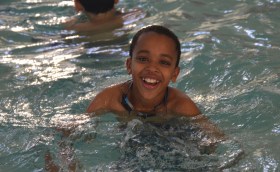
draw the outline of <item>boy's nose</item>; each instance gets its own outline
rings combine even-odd
[[[147,67],[148,70],[152,72],[159,72],[159,70],[157,64],[154,62],[150,62]]]

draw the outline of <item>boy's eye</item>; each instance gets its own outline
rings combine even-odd
[[[147,62],[149,60],[147,59],[149,58],[140,56],[136,58],[138,60],[136,61],[143,62]]]
[[[164,60],[159,62],[163,65],[170,66],[172,64],[168,61],[164,61]]]

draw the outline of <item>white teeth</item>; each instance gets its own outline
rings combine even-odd
[[[148,83],[154,84],[160,82],[158,80],[150,78],[143,78],[144,81]]]

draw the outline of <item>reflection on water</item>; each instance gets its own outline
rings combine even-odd
[[[62,1],[52,0],[42,1],[34,0],[24,1],[14,0],[10,1],[2,0],[0,4],[0,140],[0,151],[1,171],[44,171],[45,155],[48,150],[59,165],[63,162],[59,156],[61,151],[58,143],[63,142],[73,150],[73,154],[80,165],[80,169],[87,171],[103,170],[108,171],[138,171],[159,170],[174,171],[215,171],[221,169],[232,171],[279,171],[280,158],[278,149],[280,128],[279,111],[280,90],[279,29],[280,2],[276,0],[259,0],[231,1],[211,0],[206,2],[197,0],[159,1],[151,1],[121,0],[117,7],[124,9],[140,8],[146,13],[126,23],[124,27],[111,32],[89,35],[83,35],[61,29],[59,23],[75,13],[72,7],[72,1]],[[199,132],[186,120],[181,119],[175,122],[166,123],[159,127],[137,120],[132,120],[124,128],[122,122],[117,120],[114,115],[108,114],[101,117],[90,118],[84,115],[85,109],[95,94],[105,87],[129,79],[124,67],[124,62],[128,55],[128,44],[133,34],[146,24],[163,24],[176,32],[182,43],[181,72],[178,81],[174,86],[186,92],[199,106],[203,113],[207,116],[225,132],[229,139],[218,144],[214,152],[208,154],[202,151],[203,137],[199,137]],[[57,128],[62,127],[74,127],[75,129],[69,138],[63,138]]]

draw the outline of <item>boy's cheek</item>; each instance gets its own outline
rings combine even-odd
[[[171,80],[173,83],[176,82],[178,76],[180,71],[180,69],[178,66],[173,73],[172,78],[171,76]]]

